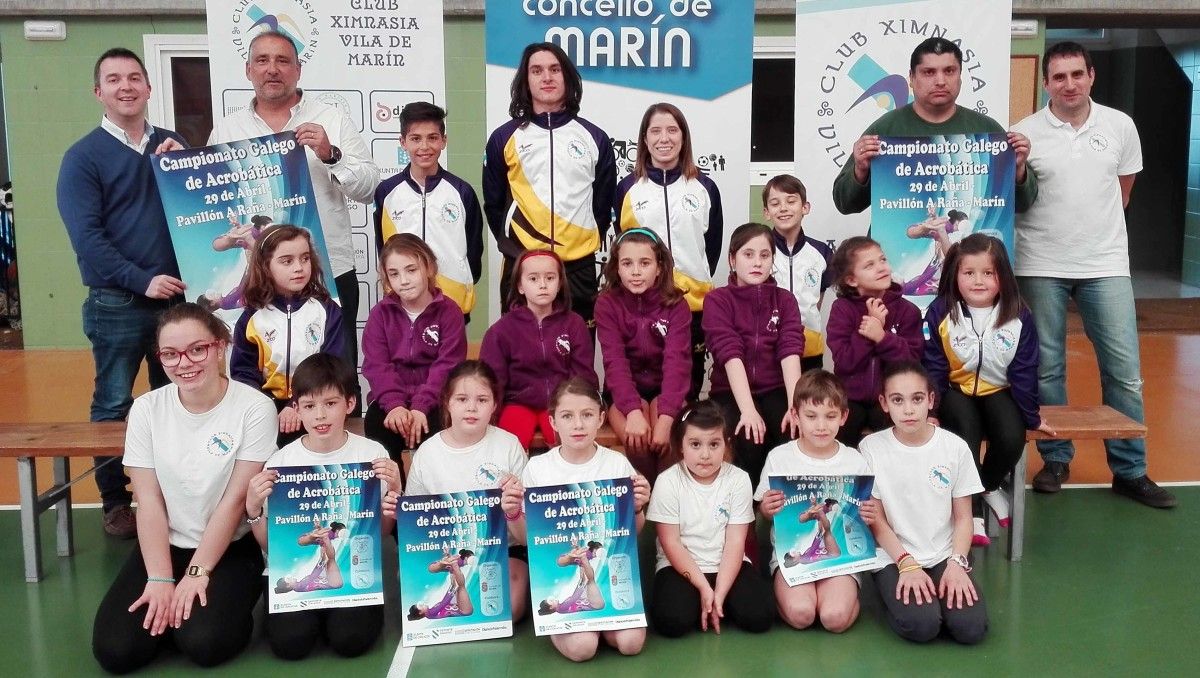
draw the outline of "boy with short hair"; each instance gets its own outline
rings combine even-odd
[[[420,236],[433,250],[438,262],[437,283],[443,294],[455,301],[468,319],[475,302],[474,286],[481,277],[483,249],[483,220],[481,208],[473,188],[464,180],[440,167],[440,157],[447,144],[445,123],[446,111],[429,102],[414,102],[406,105],[400,112],[400,144],[411,161],[401,172],[383,181],[376,190],[374,219],[377,253],[389,237],[398,233],[413,233]]]
[[[768,454],[754,497],[763,516],[772,520],[784,506],[785,496],[782,491],[770,489],[770,476],[828,475],[835,476],[868,475],[872,472],[866,460],[857,450],[842,445],[835,437],[848,416],[848,398],[839,378],[821,369],[814,369],[804,373],[798,381],[793,395],[793,406],[800,428],[800,438],[777,447]],[[858,575],[842,575],[790,587],[781,573],[772,548],[770,564],[778,610],[785,622],[797,629],[807,628],[819,619],[825,629],[835,633],[843,632],[853,624],[859,613],[858,591],[860,580]],[[814,516],[820,521],[825,516],[814,509]],[[775,535],[772,527],[771,538],[773,548]]]
[[[793,175],[781,174],[769,180],[762,191],[764,218],[774,227],[776,245],[773,274],[778,285],[790,290],[796,298],[805,330],[805,349],[801,364],[803,371],[822,368],[824,345],[820,307],[824,292],[833,283],[830,262],[833,252],[827,244],[806,235],[802,226],[802,219],[808,215],[811,207],[806,196],[806,188],[800,180]]]
[[[267,528],[265,503],[279,474],[278,467],[372,463],[376,477],[384,483],[381,503],[382,533],[391,533],[395,515],[382,512],[390,497],[398,496],[402,489],[399,468],[380,444],[345,430],[346,417],[356,408],[357,375],[344,361],[331,354],[319,353],[304,360],[297,368],[292,379],[293,406],[297,408],[306,434],[277,451],[267,462],[264,470],[251,479],[246,496],[247,520],[261,548],[267,549]],[[372,648],[381,631],[384,619],[384,605],[360,606],[267,614],[266,633],[274,655],[286,659],[301,659],[308,655],[321,635],[325,636],[334,652],[342,656],[357,656]],[[336,537],[323,535],[327,540]]]

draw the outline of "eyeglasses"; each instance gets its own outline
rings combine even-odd
[[[157,352],[156,354],[159,360],[164,367],[174,367],[179,364],[183,355],[187,356],[190,362],[195,363],[200,363],[207,359],[211,348],[220,344],[220,340],[215,340],[210,342],[194,344],[181,352],[174,349],[164,349]]]

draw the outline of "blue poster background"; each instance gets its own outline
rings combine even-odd
[[[924,137],[881,137],[881,154],[871,161],[871,237],[880,243],[891,264],[894,278],[904,289],[904,296],[924,310],[936,296],[946,248],[971,233],[984,233],[1002,240],[1011,257],[1014,243],[1015,189],[1015,155],[1004,134],[979,134]]]
[[[538,636],[577,631],[614,630],[646,626],[644,603],[641,587],[632,481],[628,478],[571,484],[526,488],[525,502],[532,610],[535,632]],[[569,604],[572,600],[586,601],[583,610]]]
[[[266,508],[268,527],[268,612],[275,612],[332,607],[349,607],[384,603],[381,562],[381,502],[382,482],[376,479],[371,463],[282,467]],[[322,566],[324,546],[320,543],[299,543],[318,528],[329,528],[334,521],[345,526],[327,539],[335,558]],[[342,586],[308,591],[281,591],[280,583],[285,577],[293,582],[321,581],[332,586],[340,576]],[[332,576],[331,569],[337,569],[337,577]],[[323,566],[326,574],[318,575]]]
[[[401,604],[404,615],[402,643],[405,647],[512,636],[508,557],[508,528],[501,504],[501,490],[491,489],[449,494],[401,497],[397,513]],[[446,558],[458,558],[455,566],[463,577],[463,588],[470,599],[472,608],[467,614],[457,602],[457,590],[449,596],[456,614],[439,618],[414,613],[414,605],[433,609],[454,587],[454,574],[450,569],[434,564]]]
[[[871,496],[875,476],[769,476],[771,490],[782,490],[785,495],[785,506],[774,518],[774,544],[776,559],[785,581],[792,586],[879,567],[877,546],[871,531],[860,518],[859,506]],[[829,532],[825,532],[815,514],[821,510],[829,524]],[[837,546],[829,547],[825,536],[832,536]]]
[[[187,287],[185,298],[211,306],[232,327],[241,312],[239,291],[251,252],[262,228],[271,223],[297,225],[310,231],[329,293],[337,297],[304,150],[297,142],[292,131],[262,137],[164,153],[154,157],[153,166],[181,275]]]

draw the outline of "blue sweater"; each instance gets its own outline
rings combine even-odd
[[[168,137],[184,142],[175,132],[155,127],[143,155],[138,154],[100,126],[71,146],[63,157],[57,188],[58,208],[76,254],[83,282],[86,286],[120,288],[143,295],[154,276],[164,274],[179,277],[179,270],[151,163],[154,149]]]

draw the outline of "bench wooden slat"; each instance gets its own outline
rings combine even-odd
[[[0,458],[31,457],[50,457],[113,456],[123,454],[125,441],[125,421],[110,422],[42,423],[0,424]]]
[[[1084,405],[1065,405],[1061,406],[1042,406],[1041,415],[1055,432],[1057,436],[1050,436],[1040,431],[1027,431],[1027,440],[1065,439],[1126,439],[1146,437],[1147,427],[1108,406]]]

